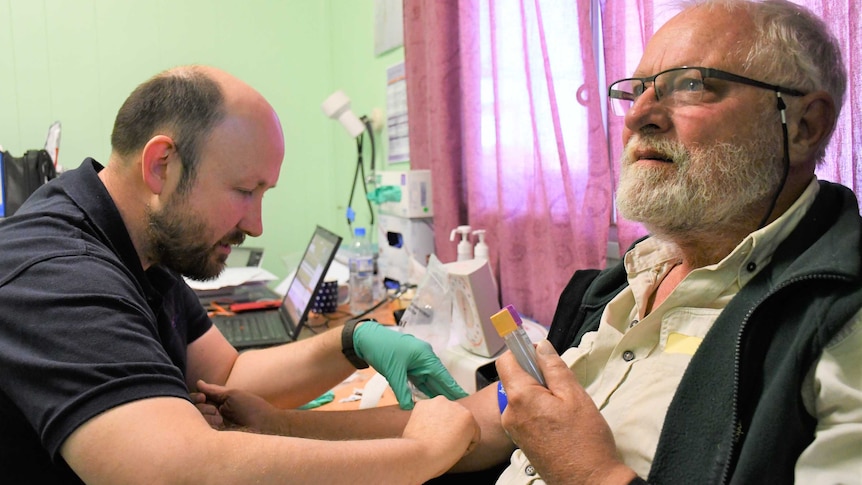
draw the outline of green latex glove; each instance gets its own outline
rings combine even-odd
[[[335,396],[334,391],[328,391],[315,399],[298,408],[304,410],[316,408],[333,401]]]
[[[430,344],[411,335],[397,332],[375,322],[369,321],[361,323],[355,330],[353,336],[355,353],[387,379],[402,409],[412,409],[414,404],[411,391],[408,385],[408,379],[423,393],[429,397],[442,395],[451,400],[467,397],[467,393],[458,385],[434,352]]]

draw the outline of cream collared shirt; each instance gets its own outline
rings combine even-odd
[[[820,188],[814,179],[804,193],[789,210],[773,223],[747,237],[720,263],[693,270],[656,309],[644,317],[647,300],[680,257],[672,245],[649,237],[626,255],[624,262],[630,285],[607,305],[598,330],[585,335],[578,347],[567,350],[562,357],[591,396],[611,428],[622,460],[642,477],[647,477],[671,399],[692,356],[721,311],[743,286],[768,264],[775,249],[793,230],[811,205]],[[802,398],[807,409],[818,421],[815,439],[799,458],[796,467],[796,483],[862,483],[862,313],[862,308],[826,348],[805,379]],[[510,465],[499,478],[497,484],[543,484],[524,454],[518,449],[512,454]]]

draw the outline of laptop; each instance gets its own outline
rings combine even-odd
[[[255,309],[255,301],[279,299],[279,295],[263,285],[257,285],[253,288],[238,287],[237,292],[245,297],[229,298],[235,305],[224,305],[229,308],[235,309],[244,305],[247,308],[232,315],[212,315],[211,320],[231,344],[238,349],[267,347],[297,340],[307,318],[317,293],[341,242],[341,237],[320,226],[316,226],[314,231],[285,294],[277,308],[264,304]]]
[[[261,267],[264,249],[259,247],[254,247],[238,246],[233,248],[225,263],[226,267],[230,268],[253,267]]]

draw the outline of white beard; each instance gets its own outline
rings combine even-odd
[[[754,137],[746,144],[717,143],[711,146],[688,149],[680,143],[651,136],[635,135],[627,143],[621,161],[622,170],[616,198],[618,210],[625,218],[643,223],[653,234],[671,236],[692,232],[720,230],[743,221],[762,218],[763,214],[752,212],[765,209],[780,184],[782,175],[782,159],[776,155],[775,147],[780,146],[780,134],[761,128],[752,130]],[[634,149],[648,147],[661,153],[669,162],[660,166],[640,164],[633,157]]]

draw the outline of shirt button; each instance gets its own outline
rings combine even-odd
[[[632,361],[635,357],[635,355],[633,351],[628,350],[623,352],[622,357],[624,361],[628,362]]]
[[[536,471],[534,467],[531,465],[527,465],[524,471],[527,476],[532,476],[536,475]]]
[[[746,267],[747,271],[752,272],[754,272],[757,268],[757,264],[753,262],[749,262]]]
[[[631,328],[638,324],[640,322],[636,319],[635,319],[630,322],[630,328]]]

